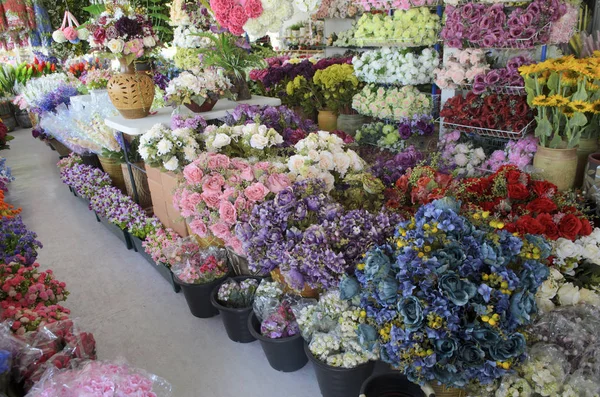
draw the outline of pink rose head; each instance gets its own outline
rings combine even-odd
[[[244,10],[244,8],[241,4],[236,4],[231,10],[229,14],[230,25],[236,26],[241,28],[247,22],[249,17],[248,16]]]
[[[286,174],[273,174],[268,177],[266,182],[266,186],[270,191],[274,193],[278,193],[286,188],[292,184],[289,178]]]
[[[218,174],[211,174],[207,179],[206,177],[201,189],[205,192],[210,192],[218,194],[222,193],[222,186],[224,185],[225,181],[222,175]]]
[[[239,184],[242,180],[240,176],[241,175],[233,174],[228,178],[228,182],[231,184],[235,185]]]
[[[77,30],[72,27],[68,26],[70,27],[67,27],[62,30],[65,37],[68,41],[74,40],[78,38],[78,35]]]
[[[237,237],[233,237],[229,239],[228,244],[238,255],[243,255],[246,253],[243,249],[242,243]]]
[[[201,237],[206,237],[207,233],[207,228],[206,224],[202,221],[198,219],[194,219],[189,225],[189,226],[193,233]]]
[[[248,165],[247,166],[247,167],[242,170],[241,171],[240,176],[244,181],[248,181],[249,182],[254,180],[255,179],[255,175],[252,167]]]
[[[193,185],[198,184],[202,182],[203,174],[202,170],[201,170],[194,164],[190,164],[183,168],[183,174],[188,184]]]
[[[209,156],[208,160],[207,165],[209,169],[214,170],[220,168],[228,168],[231,161],[230,160],[226,155],[221,154],[211,153]]]
[[[257,18],[262,15],[263,11],[262,2],[259,0],[247,0],[244,6],[244,10],[248,18]]]
[[[222,222],[220,222],[210,226],[209,228],[213,234],[213,235],[217,237],[225,240],[228,239],[231,234],[230,227],[226,224]]]
[[[265,196],[270,192],[262,183],[258,182],[246,188],[244,192],[245,195],[250,201],[255,202],[263,200]]]
[[[221,201],[219,208],[220,221],[227,223],[228,225],[232,225],[236,223],[237,219],[237,212],[235,206],[228,201]]]
[[[234,204],[234,206],[238,212],[241,212],[245,210],[246,205],[246,201],[242,196],[238,196],[235,201]]]
[[[206,191],[201,194],[202,199],[207,206],[208,207],[212,209],[218,209],[220,204],[219,193],[209,192]]]
[[[268,170],[271,166],[272,165],[268,162],[259,162],[255,164],[254,167],[260,170],[264,170],[264,171]]]

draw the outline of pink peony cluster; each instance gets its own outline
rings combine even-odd
[[[461,86],[472,84],[476,76],[486,72],[491,68],[486,61],[484,51],[480,49],[463,49],[450,54],[445,62],[443,68],[438,68],[434,70],[435,78],[435,82],[441,89],[454,89]]]
[[[210,6],[214,13],[215,18],[221,26],[228,29],[233,35],[241,35],[245,32],[243,27],[250,18],[257,18],[261,16],[263,12],[263,6],[261,0],[210,0]]]
[[[236,158],[232,159],[222,154],[203,152],[198,159],[184,168],[183,173],[184,178],[174,195],[173,200],[174,205],[184,217],[188,219],[191,230],[200,237],[214,236],[221,239],[238,254],[243,254],[241,241],[233,234],[234,228],[238,221],[243,221],[252,210],[256,204],[288,187],[291,183],[287,175],[278,172],[274,166],[266,161],[253,164],[244,159]]]
[[[537,150],[538,139],[534,136],[528,136],[517,141],[509,141],[504,150],[497,150],[492,153],[490,157],[481,167],[485,169],[494,172],[504,165],[514,165],[523,171],[523,168],[531,164],[534,156]]]

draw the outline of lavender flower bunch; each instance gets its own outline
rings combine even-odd
[[[34,263],[37,257],[37,249],[42,248],[42,243],[36,240],[37,236],[34,232],[27,230],[20,216],[16,216],[11,218],[2,218],[0,225],[0,263],[22,262],[26,265],[30,265]]]
[[[284,301],[276,308],[277,309],[261,322],[261,334],[266,337],[273,339],[285,338],[293,336],[300,332],[299,327],[289,302]]]
[[[203,132],[203,130],[207,127],[207,123],[203,117],[199,115],[193,115],[189,116],[178,114],[172,116],[171,121],[171,129],[174,130],[182,128],[189,128],[199,133]]]
[[[72,166],[61,167],[60,174],[62,182],[73,188],[78,195],[84,198],[89,199],[95,196],[98,190],[111,185],[111,179],[107,174],[98,169],[88,165],[80,164],[72,164]]]
[[[257,123],[274,129],[284,137],[284,145],[289,146],[294,145],[299,140],[305,137],[308,133],[313,132],[319,129],[312,120],[305,119],[301,117],[293,111],[285,106],[262,106],[242,104],[236,107],[233,111],[226,116],[223,120],[229,126],[243,125],[251,123]],[[303,132],[301,135],[299,131]]]
[[[37,102],[37,107],[32,111],[42,114],[48,112],[54,112],[60,104],[70,105],[70,97],[78,95],[78,92],[76,88],[68,84],[63,84],[54,90],[47,93],[42,96]]]
[[[370,171],[383,182],[385,186],[389,187],[393,186],[398,179],[409,169],[414,167],[425,159],[424,154],[411,145],[407,149],[388,160],[382,159],[377,159]]]
[[[502,89],[503,87],[520,88],[524,88],[524,81],[518,70],[521,66],[534,63],[533,59],[527,55],[520,55],[509,59],[505,68],[493,69],[475,76],[472,91],[476,94],[480,95],[489,90],[493,91]]]

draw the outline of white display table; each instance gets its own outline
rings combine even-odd
[[[105,124],[114,129],[129,135],[141,135],[147,131],[156,124],[161,123],[166,125],[170,125],[171,116],[173,112],[173,107],[159,109],[157,113],[141,119],[124,119],[121,115],[110,117],[105,119]],[[281,100],[277,98],[258,96],[254,96],[249,100],[235,102],[227,99],[220,99],[211,111],[197,114],[201,116],[206,120],[213,120],[225,117],[229,111],[233,110],[237,105],[242,104],[269,106],[277,106],[281,105]],[[194,114],[183,106],[180,113]]]

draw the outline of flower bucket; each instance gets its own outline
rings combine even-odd
[[[584,177],[583,189],[586,193],[586,197],[591,198],[593,193],[592,188],[595,184],[595,177],[597,168],[600,166],[600,153],[593,153],[588,156],[588,161]]]
[[[275,370],[283,372],[294,372],[304,367],[308,361],[304,348],[304,341],[300,333],[291,337],[276,339],[269,338],[260,334],[260,322],[253,311],[248,318],[248,327],[253,337],[259,341],[270,365]]]
[[[337,130],[340,130],[354,137],[356,132],[366,121],[366,117],[362,115],[358,114],[340,114],[337,118]]]
[[[130,250],[133,248],[133,244],[131,240],[131,237],[128,231],[124,230],[110,222],[107,219],[96,214],[100,220],[101,223],[113,234],[117,237],[124,243],[128,250]]]
[[[302,291],[297,291],[292,288],[285,280],[279,268],[276,268],[270,273],[273,280],[281,284],[284,288],[284,292],[292,292],[296,294],[300,294],[302,297],[309,298],[317,298],[320,294],[320,290],[312,288],[306,284],[305,285]]]
[[[596,138],[581,138],[578,145],[577,150],[577,156],[578,160],[577,165],[577,172],[575,180],[575,188],[581,188],[584,182],[585,172],[588,165],[588,158],[591,154],[596,152],[598,148],[598,143]]]
[[[318,126],[320,130],[329,131],[329,132],[333,131],[337,129],[337,121],[338,117],[333,111],[329,110],[319,110],[318,115]]]
[[[313,367],[316,375],[320,390],[323,397],[342,397],[359,396],[363,382],[372,374],[375,364],[373,361],[362,364],[354,368],[345,368],[329,366],[313,356],[309,349],[308,344],[304,343],[305,352],[309,360],[313,363]]]
[[[398,372],[392,372],[384,374],[374,375],[368,378],[363,384],[361,390],[361,397],[429,397],[420,386],[411,382],[402,374]]]
[[[169,282],[175,293],[179,293],[181,291],[181,287],[175,283],[175,277],[169,267],[168,267],[161,263],[156,263],[152,258],[145,250],[142,245],[142,240],[135,236],[131,235],[131,239],[133,244],[134,250],[137,252],[160,273],[162,277]]]
[[[211,292],[225,280],[229,277],[227,274],[226,276],[205,284],[189,284],[182,281],[176,276],[174,276],[175,283],[179,285],[185,297],[192,315],[199,318],[208,318],[213,317],[219,314],[219,311],[211,304]]]
[[[432,385],[431,387],[433,388],[435,395],[435,397],[466,397],[467,393],[463,390],[461,389],[449,388],[443,385]]]
[[[248,328],[248,318],[253,310],[252,306],[245,308],[229,308],[222,305],[218,302],[217,297],[218,291],[223,281],[213,289],[210,299],[212,304],[220,313],[229,339],[235,342],[242,343],[249,343],[256,340]],[[242,281],[246,279],[253,278],[260,280],[258,277],[238,276],[232,278],[238,282]]]
[[[554,149],[543,147],[538,145],[537,150],[534,156],[533,164],[535,168],[540,170],[539,174],[541,178],[550,182],[556,185],[559,191],[565,191],[574,187],[578,161],[576,148],[568,149]]]
[[[155,89],[153,79],[147,74],[142,72],[136,73],[133,63],[127,65],[126,59],[120,59],[121,67],[121,73],[112,76],[108,82],[107,88],[109,97],[112,103],[125,119],[137,119],[147,117],[153,102]]]
[[[98,158],[103,170],[108,174],[112,182],[112,184],[124,193],[126,193],[126,189],[124,177],[121,165],[118,161],[106,157],[98,156]]]

